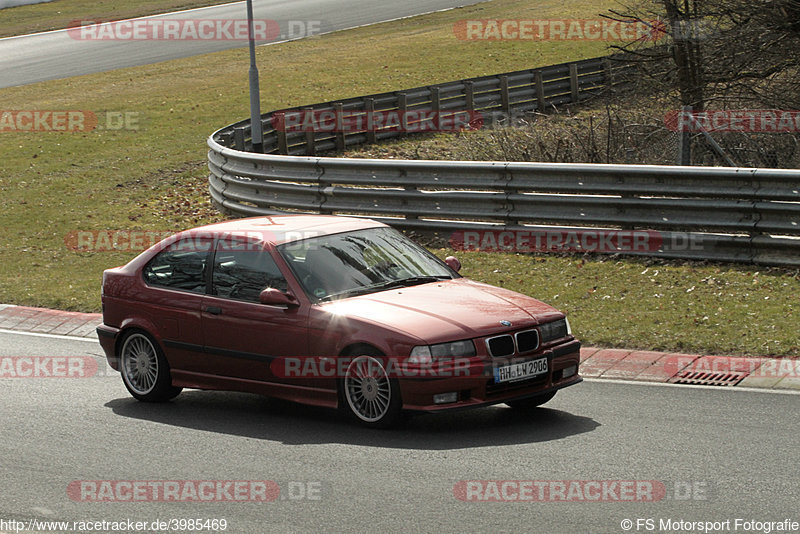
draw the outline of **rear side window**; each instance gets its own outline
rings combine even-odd
[[[288,284],[268,251],[263,249],[255,250],[241,250],[230,251],[216,250],[212,279],[212,294],[225,298],[255,302],[259,302],[259,295],[265,288],[274,288],[284,292],[288,291]]]
[[[206,270],[209,253],[211,247],[209,242],[199,242],[193,239],[186,239],[177,242],[155,256],[147,265],[143,271],[145,282],[150,285],[197,293],[205,293],[206,279]]]

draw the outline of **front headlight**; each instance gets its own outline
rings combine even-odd
[[[472,340],[463,340],[461,341],[432,345],[430,347],[432,357],[436,359],[442,359],[472,356],[476,356],[476,351],[475,346]]]
[[[563,319],[539,325],[539,327],[542,343],[548,343],[548,342],[563,338],[571,334],[571,330],[568,322],[566,318]]]
[[[430,364],[432,361],[432,357],[431,352],[429,346],[417,346],[412,349],[408,362],[416,364]]]
[[[438,344],[427,346],[417,346],[412,349],[408,362],[418,364],[429,364],[435,359],[449,359],[463,357],[476,356],[476,351],[475,346],[472,340],[462,340],[460,341]]]

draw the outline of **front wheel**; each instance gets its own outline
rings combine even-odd
[[[172,399],[180,393],[182,388],[172,386],[169,366],[162,352],[155,341],[146,333],[139,331],[131,331],[123,340],[120,352],[120,368],[123,381],[126,387],[133,397],[143,402],[162,402]]]
[[[514,409],[531,409],[542,405],[549,401],[556,395],[556,390],[551,392],[547,393],[505,403]]]
[[[388,428],[395,424],[399,418],[402,404],[400,396],[398,381],[394,378],[390,378],[380,360],[372,356],[358,356],[351,360],[348,366],[346,374],[342,382],[342,392],[345,402],[345,407],[354,418],[365,426],[376,428]]]

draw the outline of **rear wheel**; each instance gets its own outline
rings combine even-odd
[[[172,386],[169,366],[158,344],[147,334],[141,331],[132,331],[123,338],[120,353],[120,370],[124,384],[133,397],[143,402],[162,402],[172,399],[180,393],[182,388]]]
[[[397,379],[389,377],[384,366],[378,357],[363,355],[352,359],[349,363],[345,377],[341,381],[342,394],[344,398],[343,406],[354,419],[366,426],[376,428],[387,428],[395,424],[399,419],[402,404]]]
[[[556,395],[556,390],[548,393],[543,394],[523,399],[507,402],[506,404],[516,409],[531,409],[542,405],[549,401]]]

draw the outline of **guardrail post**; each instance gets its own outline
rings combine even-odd
[[[502,110],[506,115],[510,114],[510,106],[509,87],[508,76],[499,76],[500,83],[500,87],[501,105]]]
[[[570,81],[571,97],[571,102],[576,103],[579,101],[578,69],[578,65],[572,62],[569,66]]]
[[[464,91],[466,103],[466,109],[470,111],[475,111],[474,92],[474,81],[464,81]]]
[[[277,137],[278,153],[284,155],[288,155],[288,147],[287,136],[285,130],[276,130]]]
[[[401,122],[400,126],[401,134],[408,131],[407,110],[407,93],[403,92],[397,92],[398,100],[398,108],[400,116]]]
[[[543,76],[541,70],[537,70],[534,72],[535,86],[537,98],[537,108],[540,113],[544,113],[546,109],[544,86]]]
[[[604,77],[603,82],[607,89],[613,88],[613,72],[611,62],[607,57],[602,60]]]
[[[368,143],[375,143],[377,140],[373,117],[375,108],[375,100],[371,97],[366,97],[364,100],[364,106],[366,114],[366,137]]]
[[[272,115],[276,118],[278,127],[275,130],[277,138],[277,149],[279,154],[288,155],[288,146],[286,128],[285,112],[280,112]]]
[[[437,86],[430,87],[431,95],[431,105],[432,111],[437,112],[441,111],[441,97],[440,95],[441,89]]]
[[[434,130],[438,129],[440,124],[442,124],[441,115],[441,98],[440,93],[441,89],[437,86],[430,86],[431,96],[431,106],[433,114],[433,119],[424,119],[420,126],[424,130],[428,127],[433,128]],[[427,127],[425,123],[431,123]]]
[[[343,105],[340,101],[333,104],[335,113],[336,123],[335,139],[338,152],[344,151],[345,147],[345,133],[343,113]]]
[[[245,151],[245,127],[237,127],[233,129],[233,138],[234,148],[239,151]]]
[[[310,123],[310,128],[305,128],[306,146],[306,155],[316,155],[315,138],[315,131],[316,119],[313,108],[309,107],[305,107],[300,111],[305,115],[302,119],[307,119],[310,113],[310,121],[303,120],[302,124]]]

